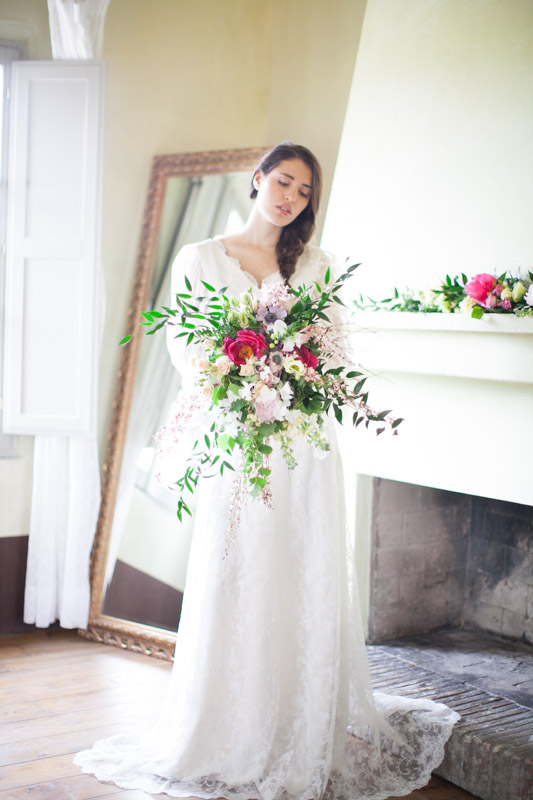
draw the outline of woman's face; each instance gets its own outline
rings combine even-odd
[[[259,170],[254,177],[254,184],[258,191],[256,202],[261,213],[274,225],[284,227],[294,221],[310,202],[312,175],[311,169],[300,159],[283,160],[267,174]]]

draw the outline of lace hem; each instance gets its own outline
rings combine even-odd
[[[116,736],[96,742],[92,749],[77,754],[73,761],[86,773],[93,774],[98,780],[111,782],[123,789],[136,789],[152,794],[162,793],[172,797],[196,797],[208,800],[223,798],[230,800],[385,800],[393,796],[404,796],[427,785],[433,772],[443,760],[445,745],[460,715],[443,705],[427,700],[415,700],[375,693],[376,707],[395,734],[394,741],[382,734],[374,737],[369,730],[358,731],[350,725],[340,763],[328,769],[322,762],[308,778],[284,764],[262,779],[240,783],[225,779],[223,774],[184,779],[158,773],[157,758],[146,762],[142,738],[134,734]]]

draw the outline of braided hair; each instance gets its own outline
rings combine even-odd
[[[308,148],[287,141],[279,144],[265,154],[255,169],[252,179],[250,196],[253,200],[258,194],[253,182],[256,173],[260,171],[266,175],[282,161],[299,159],[308,166],[312,174],[310,198],[308,204],[295,220],[283,228],[276,249],[276,254],[280,273],[287,284],[295,269],[297,261],[303,250],[306,243],[310,240],[315,228],[315,220],[319,205],[321,192],[322,178],[321,168],[316,158]]]

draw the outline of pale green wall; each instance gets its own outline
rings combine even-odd
[[[533,267],[533,5],[532,0],[475,0],[467,3],[456,0],[369,0],[367,7],[325,230],[325,243],[362,264],[353,283],[375,298],[388,297],[391,285],[423,287],[449,274],[503,271],[508,268]]]

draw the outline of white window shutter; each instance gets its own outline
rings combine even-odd
[[[13,64],[6,268],[6,315],[4,381],[4,430],[9,433],[52,435],[94,435],[96,424],[96,383],[99,336],[98,325],[98,277],[99,273],[103,128],[104,66],[101,62],[26,62]]]

